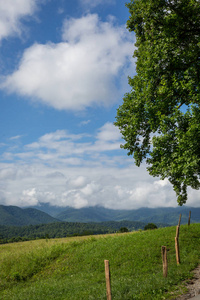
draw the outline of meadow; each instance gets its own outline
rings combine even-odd
[[[192,271],[200,262],[200,224],[193,224],[181,226],[179,239],[181,264],[177,267],[174,243],[176,232],[176,227],[161,228],[153,230],[119,234],[40,240],[0,245],[0,299],[19,300],[30,300],[63,299],[67,300],[106,299],[106,292],[104,262],[105,259],[109,260],[111,276],[112,299],[120,300],[131,299],[154,299],[174,299],[179,294],[184,292],[183,280],[188,280],[192,278]],[[167,246],[168,264],[168,278],[163,277],[161,250],[162,245]]]

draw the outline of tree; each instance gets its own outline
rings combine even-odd
[[[130,31],[134,31],[136,36],[136,49],[133,56],[137,58],[136,67],[136,74],[133,78],[129,78],[129,83],[132,89],[125,96],[122,105],[118,108],[115,125],[119,127],[125,141],[123,148],[128,150],[128,155],[133,155],[136,165],[140,166],[143,160],[147,163],[147,169],[152,176],[158,176],[162,179],[168,178],[176,193],[179,205],[183,205],[187,200],[187,186],[198,190],[200,186],[200,86],[200,7],[199,0],[132,0],[127,5],[130,15],[127,25]]]
[[[119,230],[120,234],[121,233],[129,232],[128,228],[126,227],[121,227]]]
[[[148,230],[157,229],[157,226],[153,223],[147,223],[149,224],[145,225],[144,230]]]

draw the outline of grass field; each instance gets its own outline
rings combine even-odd
[[[191,270],[195,268],[200,262],[200,224],[191,224],[189,227],[185,225],[180,227],[180,254],[181,264],[177,267],[176,262],[174,242],[176,231],[175,227],[162,228],[155,230],[135,233],[117,234],[102,236],[83,237],[46,240],[39,240],[20,243],[8,244],[0,245],[0,299],[19,300],[47,300],[51,299],[88,300],[106,299],[106,292],[104,266],[104,259],[109,260],[111,276],[112,299],[120,300],[131,299],[160,299],[174,299],[176,294],[180,293],[181,286],[183,280],[191,278]],[[167,246],[168,254],[168,277],[163,279],[162,270],[161,245]]]

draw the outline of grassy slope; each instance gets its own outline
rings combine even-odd
[[[174,246],[174,240],[176,229],[175,227],[165,228],[145,232],[122,234],[117,234],[108,236],[71,238],[52,240],[47,241],[43,240],[12,244],[0,245],[0,299],[36,300],[57,299],[83,300],[88,299],[106,299],[106,295],[104,269],[104,259],[108,259],[110,263],[112,292],[113,299],[119,300],[132,299],[169,299],[181,284],[181,281],[191,277],[190,271],[196,267],[199,262],[200,252],[200,224],[192,224],[189,228],[185,225],[181,226],[180,235],[181,264],[177,267],[176,262]],[[166,280],[162,275],[161,245],[167,246],[168,252],[168,276]]]

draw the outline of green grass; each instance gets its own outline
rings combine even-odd
[[[183,280],[191,278],[191,271],[200,263],[200,224],[191,224],[189,227],[185,225],[180,227],[180,252],[181,264],[177,267],[176,262],[174,242],[176,231],[175,227],[164,228],[146,232],[130,233],[93,237],[83,237],[49,240],[41,240],[19,243],[0,245],[0,299],[19,300],[42,300],[51,299],[88,300],[106,299],[105,275],[104,270],[104,260],[109,259],[111,277],[112,299],[120,300],[131,299],[154,299],[172,299],[180,292]],[[162,270],[161,245],[167,246],[168,254],[168,277],[163,279]]]

